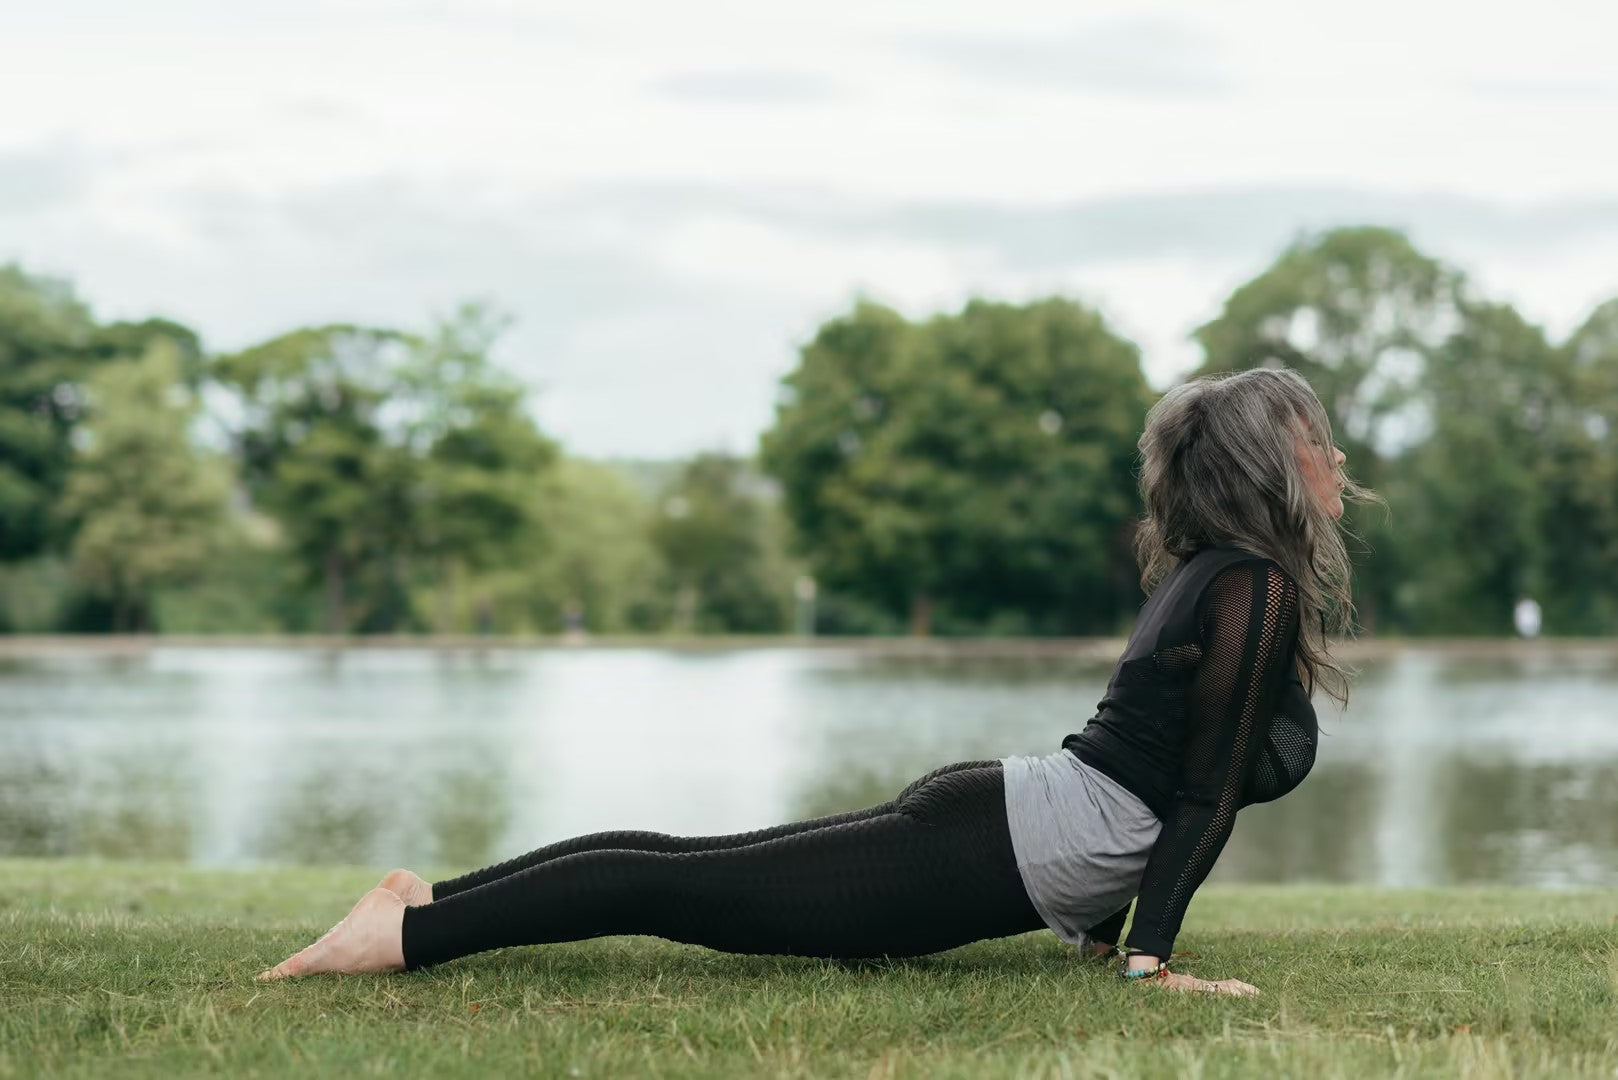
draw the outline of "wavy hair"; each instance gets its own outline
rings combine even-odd
[[[1299,462],[1298,440],[1320,456],[1326,473],[1338,475],[1344,501],[1387,503],[1379,494],[1356,483],[1335,465],[1330,419],[1306,379],[1290,368],[1262,367],[1201,377],[1172,387],[1150,410],[1140,441],[1140,489],[1146,511],[1133,540],[1143,588],[1149,595],[1168,572],[1205,544],[1227,544],[1273,560],[1298,583],[1301,624],[1296,657],[1299,677],[1312,695],[1317,683],[1346,707],[1351,670],[1338,663],[1328,652],[1329,635],[1351,635],[1356,628],[1351,591],[1351,565],[1343,535],[1355,535],[1330,515],[1312,490]]]

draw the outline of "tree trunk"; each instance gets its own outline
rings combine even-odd
[[[325,588],[326,632],[335,635],[343,634],[346,630],[344,586],[344,575],[340,556],[335,549],[328,549],[325,560]]]
[[[692,585],[684,585],[679,588],[676,594],[674,620],[677,631],[683,634],[694,634],[696,627],[696,619],[699,596],[697,588]]]
[[[929,593],[923,591],[913,599],[910,623],[910,633],[912,637],[924,638],[930,636],[932,622],[933,602]]]
[[[442,555],[438,560],[438,610],[436,620],[436,632],[444,636],[453,632],[455,617],[455,569],[451,559]]]

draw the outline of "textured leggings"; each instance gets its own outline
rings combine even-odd
[[[734,835],[684,838],[651,832],[605,832],[559,842],[503,864],[433,885],[433,903],[407,909],[402,928],[406,966],[414,968],[493,948],[575,940],[607,935],[651,935],[731,952],[852,958],[915,955],[1043,928],[1018,874],[1006,819],[1001,763],[974,761],[947,766],[917,780],[892,801],[863,810]]]

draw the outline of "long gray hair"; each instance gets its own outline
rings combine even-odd
[[[1146,512],[1133,541],[1143,588],[1149,595],[1167,572],[1206,543],[1224,543],[1272,559],[1298,582],[1300,612],[1297,671],[1310,694],[1319,683],[1342,705],[1347,705],[1349,671],[1328,654],[1327,636],[1351,634],[1355,628],[1350,582],[1351,564],[1342,535],[1348,530],[1332,517],[1312,491],[1298,460],[1297,441],[1302,439],[1320,456],[1328,475],[1336,469],[1329,416],[1305,379],[1293,369],[1267,367],[1201,377],[1172,387],[1150,410],[1138,446],[1141,456],[1140,488]],[[1386,504],[1382,497],[1341,473],[1343,500]]]

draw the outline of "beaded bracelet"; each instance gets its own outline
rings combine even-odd
[[[1166,976],[1168,972],[1168,961],[1160,959],[1154,967],[1147,969],[1131,970],[1128,965],[1128,954],[1141,951],[1118,944],[1114,944],[1114,952],[1124,958],[1118,970],[1118,974],[1120,978],[1131,980],[1135,979],[1158,978]]]
[[[1124,962],[1120,967],[1118,973],[1121,978],[1128,979],[1163,978],[1170,974],[1170,962],[1181,956],[1196,956],[1200,954],[1184,951],[1171,954],[1168,958],[1159,960],[1155,967],[1131,971],[1128,967],[1128,953],[1141,951],[1124,946],[1114,945],[1113,953],[1125,956]]]

